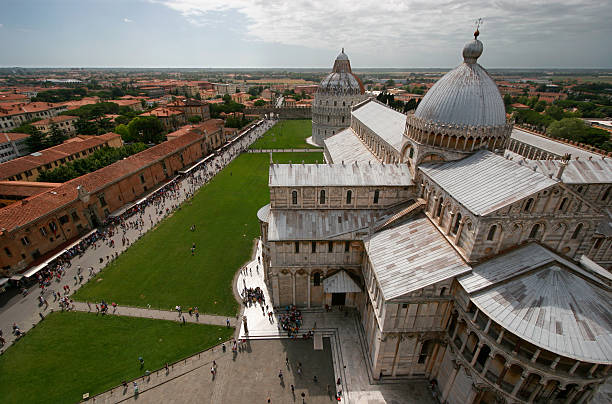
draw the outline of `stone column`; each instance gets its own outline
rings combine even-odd
[[[457,233],[455,237],[455,244],[458,244],[459,241],[461,236],[463,227],[464,227],[465,219],[462,219],[460,222],[459,227],[457,231]]]
[[[594,393],[594,389],[584,387],[583,390],[587,389],[586,390],[582,395],[578,401],[577,400],[576,404],[581,404],[589,400],[593,393]]]
[[[420,340],[420,338],[418,334],[415,338],[415,345],[412,356],[411,361],[410,376],[412,376],[414,372],[414,368],[418,361],[418,348]]]
[[[570,404],[572,403],[574,398],[578,392],[582,391],[582,389],[581,389],[576,386],[572,390],[568,395],[565,401],[564,400],[564,404]]]
[[[544,386],[541,381],[540,381],[534,390],[531,394],[528,399],[528,403],[533,403],[539,393]]]
[[[307,297],[308,301],[307,306],[309,309],[311,306],[311,273],[309,272],[307,276],[308,284],[307,293]]]
[[[470,361],[470,365],[473,367],[475,365],[476,361],[481,349],[484,344],[481,341],[478,345],[471,362]]]
[[[496,384],[499,386],[501,386],[503,380],[510,367],[510,365],[507,361],[504,365],[504,367],[500,373],[497,379]]]
[[[528,375],[526,371],[525,371],[521,373],[520,380],[519,380],[514,387],[511,394],[512,396],[517,397],[517,395],[520,389]]]
[[[296,275],[295,273],[291,273],[292,279],[292,304],[295,305],[296,305]]]
[[[455,219],[456,212],[449,211],[450,219],[446,227],[445,232],[447,236],[451,234],[450,233],[453,223]],[[441,216],[442,218],[442,215]]]

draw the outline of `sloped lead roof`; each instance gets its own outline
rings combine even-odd
[[[333,163],[342,163],[343,161],[348,164],[354,162],[363,163],[374,162],[378,163],[377,159],[357,136],[352,128],[347,128],[324,140],[324,146],[332,160]]]
[[[539,245],[531,244],[509,253],[495,258],[475,267],[472,273],[459,277],[458,281],[470,295],[471,301],[485,314],[508,331],[541,348],[572,359],[593,363],[612,364],[612,295],[600,279]]]
[[[387,106],[373,100],[369,100],[368,102],[364,102],[353,111],[352,115],[386,142],[400,154],[404,140],[403,135],[406,123],[406,115],[392,109]]]
[[[344,270],[342,270],[331,276],[326,278],[322,281],[325,294],[326,293],[357,293],[362,291],[360,287],[356,283]]]
[[[476,215],[485,215],[505,206],[529,196],[555,184],[555,181],[539,172],[488,151],[480,151],[461,160],[443,163],[427,163],[420,165],[419,169],[447,192],[454,199]]]
[[[392,300],[435,283],[463,274],[471,270],[471,267],[464,262],[459,255],[450,245],[428,218],[421,214],[400,225],[375,234],[365,242],[365,247],[377,280],[382,291],[383,296],[386,301]]]
[[[305,186],[310,187],[327,186],[412,186],[412,176],[407,165],[402,164],[362,163],[340,164],[271,164],[269,174],[269,187],[282,186]]]

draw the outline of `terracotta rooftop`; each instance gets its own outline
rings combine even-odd
[[[75,116],[61,115],[60,115],[37,121],[32,123],[32,125],[38,126],[47,125],[54,123],[58,123],[68,121],[75,120],[79,118]]]
[[[78,196],[76,187],[81,186],[90,194],[95,192],[145,167],[170,155],[178,150],[201,140],[202,136],[194,131],[183,136],[167,141],[93,172],[71,180],[54,189],[28,198],[0,209],[0,235],[5,231],[9,232],[26,225],[76,200]]]
[[[56,188],[62,185],[61,183],[36,182],[24,181],[0,181],[0,196],[9,195],[22,196],[27,197],[39,194],[48,190]]]
[[[31,170],[44,165],[99,145],[107,143],[109,139],[103,135],[79,141],[68,142],[55,146],[21,157],[0,164],[0,179],[5,179],[17,174],[22,173],[27,170]]]
[[[24,139],[30,136],[29,134],[21,133],[15,133],[9,132],[11,133],[0,133],[0,143],[5,143],[9,141],[15,141],[19,140]]]

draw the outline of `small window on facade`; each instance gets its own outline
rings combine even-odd
[[[446,291],[446,287],[442,287],[440,291],[440,296],[444,296]]]
[[[413,158],[414,153],[414,149],[412,148],[410,148],[409,154],[409,158]]]
[[[347,241],[345,243],[345,252],[348,252],[346,253],[350,252],[350,243],[351,242]]]
[[[429,356],[430,345],[431,345],[430,341],[425,341],[422,345],[420,354],[418,359],[418,363],[423,365],[426,361],[428,354]]]
[[[45,227],[41,227],[39,230],[42,236],[45,237],[46,237],[47,233],[47,231]]]
[[[346,196],[346,202],[347,204],[351,204],[352,200],[352,191],[350,190],[348,190]]]
[[[403,303],[402,306],[403,310],[404,309],[408,308],[408,304],[407,303]]]
[[[73,221],[79,221],[79,217],[77,213],[78,212],[72,212],[71,214]]]
[[[69,217],[66,215],[64,215],[59,218],[59,220],[60,224],[64,224],[68,222],[69,222]]]
[[[601,199],[602,201],[606,201],[607,200],[612,188],[612,187],[608,187],[604,193]]]
[[[346,106],[346,104],[344,100],[343,102],[343,106]]]
[[[602,238],[597,238],[594,244],[594,249],[598,249],[600,248],[602,244],[604,239]]]
[[[567,204],[568,198],[563,198],[560,205],[559,206],[558,210],[561,211],[562,211],[566,208]]]
[[[573,233],[572,234],[571,239],[577,239],[583,227],[583,224],[581,223],[579,223],[576,227]]]
[[[145,179],[143,173],[142,175],[141,173],[140,178],[141,183],[145,183]]]
[[[314,274],[313,279],[314,286],[320,286],[321,282],[321,274],[318,272]]]
[[[299,253],[299,242],[296,242],[295,241],[294,246],[295,253]]]
[[[325,204],[326,202],[325,190],[321,190],[320,193],[319,203],[321,204]]]
[[[21,238],[21,241],[24,246],[26,246],[30,244],[30,242],[27,236],[25,236]]]
[[[333,251],[333,243],[334,242],[330,241],[328,243],[328,253],[332,253]]]
[[[298,195],[296,190],[292,191],[292,204],[295,205],[297,204]]]
[[[538,234],[540,230],[540,224],[535,224],[532,228],[530,234],[529,233],[529,238],[534,238],[538,237]]]
[[[492,225],[488,233],[487,238],[488,241],[492,241],[494,239],[497,227],[496,225]]]
[[[12,255],[12,254],[9,248],[7,247],[5,247],[4,250],[7,256],[11,257]]]
[[[583,186],[579,186],[577,189],[578,194],[579,193],[582,193],[583,191]]]
[[[56,232],[57,230],[57,226],[52,220],[49,224],[49,227],[52,232]]]
[[[312,253],[316,253],[316,242],[312,241],[314,242],[311,242],[311,251]]]
[[[345,117],[343,115],[342,119],[342,123],[346,122],[345,121]]]
[[[103,207],[107,205],[107,203],[106,203],[104,195],[103,194],[98,197],[101,205]]]
[[[526,203],[523,210],[525,211],[523,212],[530,212],[534,202],[533,198],[529,198]]]
[[[452,234],[456,234],[458,231],[462,217],[463,216],[459,213],[458,212],[456,218],[455,223],[452,230]]]
[[[374,198],[373,202],[374,204],[378,204],[379,199],[379,195],[380,191],[379,190],[375,190],[374,193]]]
[[[334,106],[337,106],[337,101],[334,101]]]

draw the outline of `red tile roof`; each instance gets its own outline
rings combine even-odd
[[[58,123],[67,121],[76,120],[79,118],[75,116],[61,115],[60,115],[37,121],[32,123],[32,125],[39,126],[48,125],[54,123]]]
[[[34,182],[24,181],[0,181],[0,195],[7,195],[22,196],[27,197],[39,194],[48,190],[56,188],[62,185],[61,183]]]
[[[5,143],[9,141],[15,141],[19,140],[24,139],[30,136],[29,134],[8,132],[9,133],[0,133],[0,143]]]
[[[9,232],[26,225],[46,215],[51,213],[76,200],[78,196],[77,187],[82,186],[88,193],[94,193],[109,185],[137,172],[143,168],[172,154],[202,139],[202,135],[191,131],[183,136],[167,141],[93,172],[71,180],[54,189],[28,198],[0,209],[0,234],[5,231]]]

